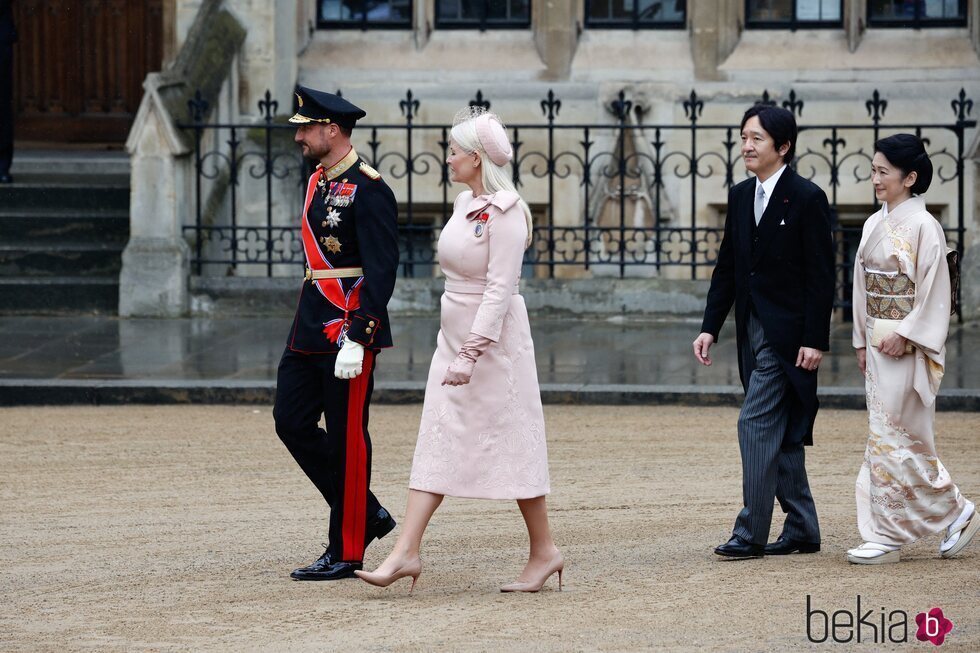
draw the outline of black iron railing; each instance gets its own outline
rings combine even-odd
[[[693,91],[680,102],[685,120],[666,124],[649,124],[650,108],[621,92],[608,104],[609,120],[596,124],[564,124],[559,121],[562,101],[550,91],[539,103],[543,123],[508,125],[514,149],[513,180],[535,211],[534,243],[524,257],[531,275],[554,277],[558,268],[572,266],[621,277],[674,268],[690,278],[705,278],[714,264],[722,233],[727,190],[745,176],[740,165],[740,138],[737,124],[702,123],[705,101]],[[298,216],[282,207],[282,187],[299,201],[312,165],[302,160],[291,138],[292,127],[277,117],[278,104],[268,93],[258,106],[263,118],[259,123],[216,123],[206,121],[207,107],[198,97],[190,102],[190,120],[180,126],[194,134],[195,209],[184,231],[192,246],[194,272],[232,274],[244,267],[262,266],[270,277],[278,265],[303,265]],[[936,172],[929,197],[946,196],[945,223],[949,244],[962,252],[966,208],[964,164],[967,131],[977,125],[970,117],[974,103],[963,90],[949,103],[955,118],[947,123],[883,123],[888,103],[876,89],[864,104],[868,120],[859,124],[808,124],[803,117],[804,102],[791,90],[781,104],[797,116],[801,129],[794,168],[826,189],[836,216],[843,212],[864,217],[876,204],[869,180],[873,141],[881,135],[902,131],[917,133],[927,144]],[[383,174],[399,195],[402,273],[406,276],[431,276],[438,230],[449,216],[457,188],[451,190],[446,162],[450,126],[415,124],[421,101],[409,90],[398,103],[404,121],[398,124],[360,125],[354,131],[359,153]],[[838,261],[837,306],[849,307],[851,270],[861,223],[843,220],[837,225]],[[556,215],[556,200],[561,193],[567,208],[569,191],[576,193],[574,215]],[[248,224],[240,223],[242,195],[248,193],[251,212]],[[860,186],[848,189],[849,204],[838,204],[844,184]],[[491,106],[479,90],[470,105]],[[756,102],[776,105],[766,90]],[[264,215],[256,219],[255,203],[263,204]]]

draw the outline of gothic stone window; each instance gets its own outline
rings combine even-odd
[[[598,28],[642,29],[659,28],[684,28],[686,19],[686,0],[586,0],[585,11],[585,23],[587,27]]]
[[[412,25],[412,0],[318,0],[317,22],[318,28],[365,29],[410,29]]]
[[[530,0],[435,0],[436,28],[491,29],[517,29],[530,27]]]
[[[746,26],[750,28],[801,29],[836,27],[842,27],[842,0],[746,0]]]
[[[917,29],[927,27],[965,26],[967,21],[967,0],[868,0],[868,24],[875,27],[911,27]]]

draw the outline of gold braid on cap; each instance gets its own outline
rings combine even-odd
[[[296,124],[321,123],[328,124],[332,122],[332,120],[328,118],[320,119],[310,118],[297,112],[292,117],[287,120],[290,122]],[[298,108],[302,108],[304,104],[302,98],[298,93],[294,93],[296,96],[298,104]]]

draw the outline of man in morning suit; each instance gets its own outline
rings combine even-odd
[[[747,169],[756,176],[733,187],[729,194],[725,232],[711,281],[700,335],[693,343],[694,355],[703,365],[711,365],[709,351],[734,303],[740,376],[746,393],[737,426],[742,465],[743,503],[730,540],[714,549],[716,554],[734,559],[820,551],[820,535],[816,511],[805,471],[803,446],[812,444],[812,429],[817,410],[817,371],[824,351],[828,350],[834,287],[834,259],[831,211],[824,191],[791,169],[798,131],[793,113],[781,108],[757,104],[746,112],[741,123],[742,155]],[[767,545],[775,498],[787,515],[778,541]]]
[[[304,157],[320,161],[308,182],[301,225],[302,241],[307,264],[297,309],[279,367],[274,415],[277,434],[330,506],[328,541],[324,554],[310,565],[291,572],[295,580],[334,580],[353,577],[353,571],[361,569],[365,547],[374,539],[383,537],[395,527],[395,522],[370,491],[371,449],[368,422],[376,355],[392,343],[386,307],[394,288],[398,262],[397,204],[393,194],[377,172],[357,156],[350,142],[352,128],[365,112],[339,96],[297,86],[297,111],[289,121],[299,125],[295,137]],[[318,427],[322,415],[327,429]]]

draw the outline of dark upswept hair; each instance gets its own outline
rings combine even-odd
[[[762,104],[756,104],[746,111],[741,121],[740,130],[744,128],[747,121],[753,117],[758,117],[762,127],[774,140],[777,150],[788,142],[790,146],[782,161],[787,164],[791,163],[794,159],[798,130],[796,121],[793,113],[786,109],[774,106]]]
[[[933,175],[933,166],[921,139],[912,134],[901,133],[877,140],[874,145],[874,150],[883,154],[889,163],[901,170],[904,178],[914,171],[918,174],[916,180],[910,190],[913,194],[920,195],[927,191],[931,183]]]

